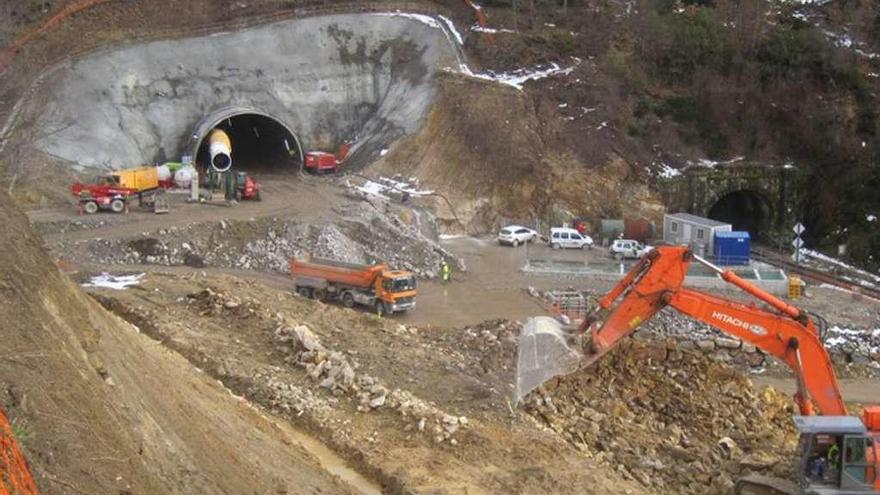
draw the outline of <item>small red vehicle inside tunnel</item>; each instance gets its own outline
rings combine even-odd
[[[298,172],[301,165],[301,152],[297,138],[280,122],[268,116],[252,113],[243,113],[222,120],[206,133],[199,144],[196,162],[203,169],[209,166],[211,161],[210,146],[208,137],[213,129],[219,129],[226,133],[231,144],[232,170],[237,171],[272,173]]]

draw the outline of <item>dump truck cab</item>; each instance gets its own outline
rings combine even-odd
[[[380,273],[375,282],[375,291],[377,299],[382,301],[385,305],[386,312],[390,313],[409,310],[415,307],[416,286],[417,282],[415,277],[411,272],[399,270],[387,270]]]

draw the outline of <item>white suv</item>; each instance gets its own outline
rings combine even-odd
[[[538,233],[534,230],[524,227],[515,225],[505,227],[500,230],[497,238],[499,243],[503,245],[508,244],[515,247],[521,244],[534,241],[538,237]]]
[[[635,240],[615,239],[610,247],[610,255],[616,259],[633,258],[640,258],[653,249],[653,247],[644,245]]]
[[[568,248],[573,248],[588,249],[592,248],[593,241],[588,235],[579,233],[577,230],[570,228],[551,228],[551,233],[549,241],[550,245],[553,249]]]

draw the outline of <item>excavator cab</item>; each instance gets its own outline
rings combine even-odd
[[[799,449],[801,454],[800,476],[804,492],[808,494],[825,495],[851,493],[874,493],[878,470],[875,440],[859,418],[851,416],[795,416],[795,424],[800,433]]]

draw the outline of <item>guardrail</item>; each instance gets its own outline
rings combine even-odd
[[[527,258],[521,270],[527,274],[569,277],[589,277],[611,281],[616,281],[626,274],[635,262],[635,260],[622,262],[612,261],[596,261],[562,260],[542,258]],[[739,276],[771,292],[778,294],[787,294],[788,288],[788,278],[784,270],[776,268],[749,267],[729,267]],[[731,286],[712,270],[696,264],[692,264],[686,277],[686,283],[695,287],[725,289]]]

